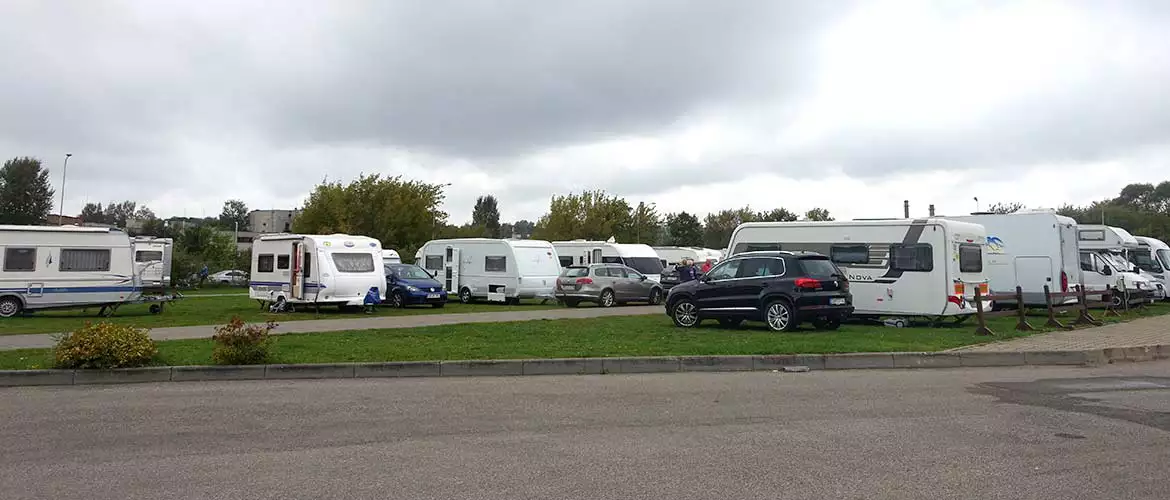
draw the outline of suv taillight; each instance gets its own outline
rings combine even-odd
[[[1062,271],[1061,274],[1061,288],[1062,292],[1068,292],[1069,288],[1069,283],[1068,276],[1066,272]]]
[[[580,285],[589,284],[593,284],[593,280],[590,278],[579,278],[576,280],[576,284]]]
[[[822,287],[820,280],[809,278],[797,278],[794,283],[796,288],[805,289],[817,289]]]

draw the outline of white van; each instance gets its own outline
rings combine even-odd
[[[26,310],[112,306],[137,300],[142,294],[137,280],[130,236],[118,229],[101,227],[1,225],[0,231],[0,317],[12,317]]]
[[[1078,230],[1078,243],[1080,250],[1080,262],[1087,291],[1121,290],[1125,289],[1132,292],[1140,290],[1155,291],[1155,298],[1163,298],[1165,294],[1164,290],[1152,280],[1141,275],[1140,269],[1129,261],[1129,252],[1140,250],[1140,246],[1135,238],[1122,228],[1103,225],[1079,225]],[[1114,295],[1115,303],[1120,304],[1121,299]]]
[[[661,275],[664,269],[661,256],[649,245],[641,244],[624,244],[600,241],[573,240],[553,242],[560,260],[560,265],[564,267],[594,263],[620,263],[636,270],[656,282],[661,282]]]
[[[901,316],[939,318],[969,316],[975,312],[973,301],[976,286],[987,294],[987,276],[984,270],[985,228],[978,224],[942,219],[891,219],[884,220],[769,222],[743,223],[735,229],[729,243],[730,257],[748,251],[810,251],[829,256],[848,276],[856,316]]]
[[[440,281],[448,292],[457,294],[461,302],[467,303],[480,299],[496,302],[517,303],[522,299],[555,300],[555,286],[561,270],[555,248],[548,241],[478,238],[458,238],[428,241],[416,253],[416,262]]]
[[[340,234],[326,235],[272,234],[258,237],[253,241],[251,275],[249,294],[252,299],[272,304],[274,310],[288,310],[294,305],[317,305],[362,306],[370,288],[377,288],[381,300],[385,300],[386,280],[381,264],[382,249],[379,241],[369,237]]]
[[[400,255],[396,250],[383,248],[382,253],[382,261],[383,265],[388,264],[397,264],[401,263],[401,259]]]
[[[159,238],[147,236],[139,236],[132,239],[132,245],[135,267],[135,273],[138,277],[142,288],[150,290],[162,290],[170,286],[171,282],[173,243],[172,238]]]
[[[1045,285],[1053,292],[1066,292],[1082,282],[1082,272],[1079,263],[1077,224],[1074,219],[1059,215],[1054,210],[1034,210],[1007,214],[983,213],[945,218],[984,225],[987,233],[986,270],[992,295],[1014,294],[1017,286],[1022,288],[1025,306],[1046,306],[1044,291]],[[1073,304],[1079,302],[1076,296],[1053,299],[1053,305]],[[1010,304],[1016,301],[999,301],[997,305]]]
[[[1136,265],[1143,271],[1149,274],[1154,280],[1162,285],[1164,290],[1170,291],[1170,246],[1158,239],[1142,236],[1134,236],[1139,244],[1139,250],[1130,252],[1130,261]]]

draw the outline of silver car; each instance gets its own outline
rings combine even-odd
[[[558,279],[555,292],[557,299],[570,307],[575,307],[581,302],[593,302],[603,307],[607,307],[630,302],[645,302],[656,306],[664,298],[662,285],[633,269],[620,264],[607,264],[599,263],[580,266],[571,266],[564,269]]]

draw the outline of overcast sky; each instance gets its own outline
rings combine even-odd
[[[0,157],[41,157],[59,188],[63,155],[70,152],[65,213],[77,213],[86,201],[139,200],[161,215],[217,216],[225,199],[242,198],[251,208],[295,208],[321,179],[348,181],[364,171],[450,184],[446,207],[455,222],[466,222],[477,194],[496,194],[504,220],[535,219],[546,211],[550,195],[598,188],[669,211],[707,212],[749,204],[757,209],[827,207],[837,218],[900,216],[903,198],[921,215],[932,202],[940,213],[963,213],[999,200],[1050,207],[1111,197],[1126,183],[1170,178],[1170,1],[780,1],[683,2],[675,0],[370,0],[321,1],[7,0],[0,2]]]

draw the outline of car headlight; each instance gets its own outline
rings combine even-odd
[[[408,285],[405,287],[407,291],[412,292],[418,292],[419,290],[418,288],[412,285]]]

